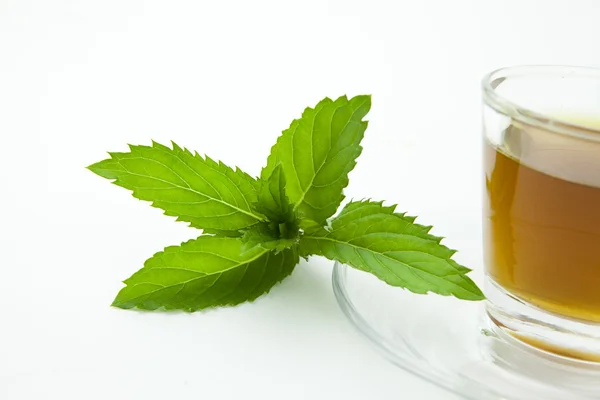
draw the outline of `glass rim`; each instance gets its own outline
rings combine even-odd
[[[517,121],[552,132],[594,141],[600,141],[600,128],[598,129],[563,120],[552,116],[520,105],[499,94],[496,88],[505,80],[514,77],[549,75],[555,75],[563,78],[567,76],[578,77],[585,77],[600,80],[600,68],[563,65],[519,65],[500,68],[487,73],[482,80],[481,85],[485,104]]]

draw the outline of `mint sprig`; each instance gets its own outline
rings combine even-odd
[[[157,309],[195,311],[210,307],[232,305],[256,299],[290,274],[301,257],[320,255],[370,273],[389,284],[422,294],[431,292],[467,300],[481,300],[485,296],[467,275],[470,270],[451,259],[455,252],[441,244],[441,238],[430,234],[431,227],[415,223],[415,218],[395,211],[395,206],[384,206],[382,202],[354,201],[347,204],[337,216],[332,218],[344,199],[343,190],[348,185],[348,176],[362,150],[360,144],[368,124],[363,119],[370,110],[372,98],[363,95],[352,98],[324,99],[313,108],[309,108],[283,132],[272,149],[260,178],[256,179],[242,171],[172,144],[172,148],[153,142],[152,146],[131,146],[128,153],[109,153],[111,157],[87,168],[131,191],[136,198],[152,202],[152,206],[163,209],[165,213],[204,231],[202,236],[178,246],[168,247],[147,260],[143,268],[127,279],[112,305],[123,308]]]

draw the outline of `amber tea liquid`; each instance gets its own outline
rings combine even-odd
[[[590,321],[600,322],[600,143],[572,138],[528,126],[513,125],[506,129],[501,145],[495,146],[486,140],[484,155],[487,194],[484,204],[484,235],[487,273],[497,284],[518,297],[545,310],[569,317]],[[600,126],[600,121],[593,124]]]

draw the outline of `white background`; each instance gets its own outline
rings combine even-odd
[[[600,3],[596,1],[501,1],[257,0],[252,1],[0,0],[0,399],[274,399],[455,399],[440,389],[388,364],[359,336],[337,307],[330,285],[331,263],[316,258],[299,266],[294,275],[254,304],[194,314],[126,312],[108,307],[124,280],[156,251],[193,237],[195,233],[83,168],[105,157],[105,151],[124,151],[127,144],[174,141],[257,174],[278,134],[306,107],[325,97],[372,93],[373,105],[363,153],[346,192],[348,197],[386,199],[429,223],[466,257],[479,259],[479,80],[485,71],[506,65],[552,63],[600,66]]]

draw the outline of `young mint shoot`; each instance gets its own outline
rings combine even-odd
[[[300,257],[323,256],[372,274],[388,284],[421,294],[431,292],[466,300],[482,300],[484,295],[467,274],[470,270],[451,259],[455,251],[441,244],[441,238],[429,234],[431,227],[415,223],[415,218],[395,211],[395,207],[372,201],[350,201],[334,216],[344,199],[343,190],[349,183],[348,176],[362,150],[361,142],[368,124],[363,119],[371,108],[371,96],[362,95],[349,99],[345,95],[335,100],[325,98],[313,108],[308,108],[282,133],[273,147],[259,178],[254,178],[244,172],[185,149],[173,143],[171,147],[153,142],[152,146],[130,146],[130,152],[110,154],[110,158],[87,167],[93,172],[132,192],[134,197],[151,202],[153,206],[203,232],[198,238],[179,245],[166,248],[146,261],[144,267],[123,282],[127,285],[116,296],[113,305],[122,308],[157,309],[195,311],[210,307],[233,305],[256,299],[292,273]]]

